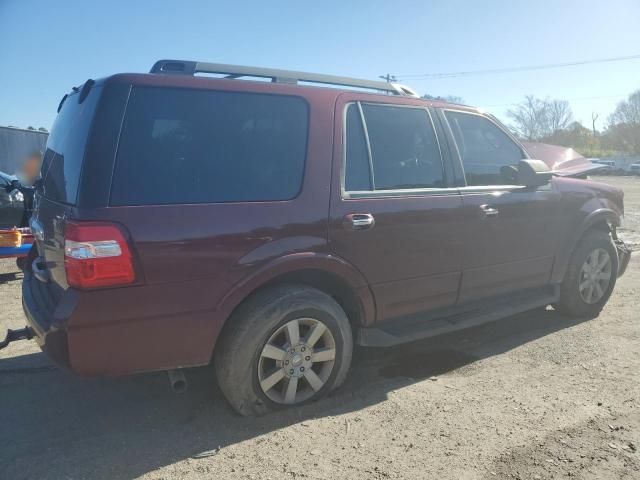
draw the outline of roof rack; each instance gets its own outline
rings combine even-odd
[[[403,96],[418,97],[417,93],[409,87],[393,83],[328,75],[276,69],[211,63],[193,61],[171,60],[159,60],[153,66],[149,73],[156,74],[169,74],[192,75],[199,73],[221,74],[231,79],[246,77],[271,78],[271,82],[295,84],[299,82],[306,82],[331,85],[354,87],[375,90]]]

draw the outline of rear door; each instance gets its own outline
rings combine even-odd
[[[335,253],[353,264],[365,275],[375,296],[378,320],[384,320],[453,305],[456,301],[462,265],[462,200],[456,188],[451,188],[444,162],[446,158],[440,147],[431,113],[420,102],[399,99],[393,104],[374,102],[367,95],[343,94],[337,102],[333,186],[330,220],[330,247]]]
[[[549,184],[532,190],[515,184],[513,167],[526,156],[522,149],[497,123],[485,116],[464,111],[444,110],[444,117],[450,128],[464,171],[465,186],[460,188],[465,214],[465,239],[463,269],[459,302],[463,303],[548,284],[558,240],[554,234],[558,220],[560,195]]]
[[[42,165],[42,185],[37,195],[35,209],[31,223],[38,247],[39,254],[46,260],[46,266],[52,281],[66,289],[67,284],[64,266],[64,221],[71,216],[76,205],[86,146],[96,109],[102,90],[102,86],[94,86],[80,101],[81,95],[78,91],[67,96],[55,121],[48,139]]]

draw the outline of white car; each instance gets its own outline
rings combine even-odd
[[[595,163],[607,166],[612,168],[615,167],[615,162],[611,160],[604,160],[596,158],[592,158],[594,159],[589,159],[593,162],[591,163]]]

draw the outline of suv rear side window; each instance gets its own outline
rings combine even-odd
[[[521,148],[503,131],[491,121],[479,115],[450,111],[445,111],[445,115],[451,128],[463,163],[467,185],[472,186],[495,185],[508,185],[514,183],[514,171],[510,166],[516,166],[525,156]]]
[[[302,185],[307,141],[308,107],[304,100],[294,97],[261,94],[178,89],[134,88],[128,106],[117,156],[111,194],[111,205],[139,205],[288,200],[296,197]]]
[[[43,188],[43,195],[49,199],[69,204],[75,204],[78,190],[83,160],[90,128],[102,88],[94,85],[82,103],[78,103],[79,93],[73,94],[67,97],[54,123],[48,138],[42,166]]]
[[[410,189],[415,188],[438,188],[444,186],[444,181],[441,154],[428,112],[422,108],[409,108],[386,105],[362,104],[364,116],[371,152],[371,163],[373,170],[371,181],[374,190]],[[362,157],[362,142],[359,138],[359,124],[352,112],[356,111],[355,106],[351,106],[347,112],[347,160],[345,182],[345,188],[349,191],[352,185],[365,186],[370,178],[365,175]],[[353,163],[357,163],[359,167],[354,167]]]

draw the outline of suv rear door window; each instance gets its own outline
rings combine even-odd
[[[437,140],[428,112],[422,108],[409,108],[386,105],[362,104],[363,112],[371,150],[371,161],[373,169],[373,190],[411,189],[416,188],[438,188],[445,187],[441,155]]]
[[[305,101],[297,97],[244,93],[178,89],[144,88],[133,88],[128,106],[118,151],[111,193],[111,205],[138,205],[287,200],[296,197],[302,185],[307,142],[308,108]]]
[[[102,86],[93,86],[82,103],[78,103],[79,93],[74,93],[66,98],[50,132],[47,142],[42,166],[43,188],[43,195],[51,200],[69,204],[75,204],[78,190],[83,160],[89,132],[99,98],[102,90]]]
[[[445,111],[445,115],[453,133],[461,158],[465,172],[466,183],[470,186],[495,185],[508,185],[514,183],[514,171],[511,167],[516,166],[525,156],[521,148],[501,129],[491,121],[479,115],[452,111]]]

